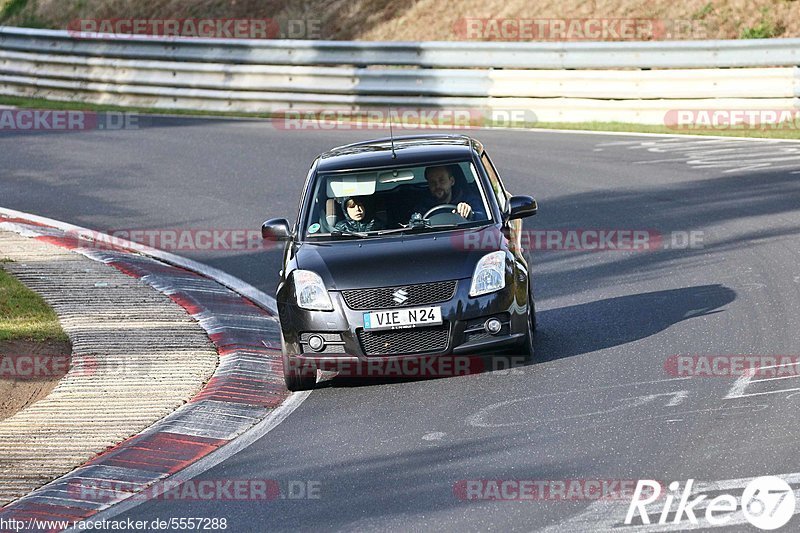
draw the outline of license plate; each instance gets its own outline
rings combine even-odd
[[[369,312],[363,314],[364,324],[364,329],[372,331],[378,330],[412,328],[423,326],[439,325],[443,323],[441,313],[441,308],[437,306],[431,307],[424,307],[394,310]]]

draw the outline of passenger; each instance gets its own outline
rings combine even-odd
[[[366,200],[364,197],[344,197],[341,202],[345,216],[344,220],[339,221],[335,225],[335,229],[342,231],[359,232],[364,232],[385,229],[383,223],[379,220],[373,217],[369,218],[367,214]]]
[[[451,204],[457,206],[453,212],[457,213],[467,220],[478,220],[487,218],[482,208],[483,204],[476,191],[455,187],[455,179],[452,169],[448,166],[434,166],[425,168],[425,176],[431,196],[418,204],[415,210],[423,215],[434,206],[445,204]]]

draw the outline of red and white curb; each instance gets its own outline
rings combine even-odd
[[[299,406],[309,393],[290,394],[284,387],[280,353],[279,327],[273,299],[238,279],[196,262],[157,250],[115,239],[113,248],[84,241],[75,236],[93,234],[84,228],[0,207],[0,227],[68,248],[144,281],[186,309],[207,333],[219,352],[221,362],[203,390],[182,407],[143,432],[113,447],[83,466],[0,509],[0,518],[32,524],[34,520],[103,520],[145,502],[134,496],[168,479],[172,485],[188,480],[233,455],[267,433]],[[103,490],[99,499],[97,487],[116,487],[113,491]]]

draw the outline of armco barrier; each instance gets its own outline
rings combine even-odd
[[[594,42],[493,43],[489,42],[374,42],[218,39],[188,38],[156,38],[148,36],[133,36],[122,39],[110,37],[74,38],[67,31],[0,27],[0,49],[119,58],[259,64],[310,65],[398,65],[434,68],[551,68],[555,69],[622,68],[705,68],[772,66],[795,66],[800,64],[800,39],[774,39],[718,41]]]
[[[167,109],[195,109],[209,111],[271,112],[291,109],[359,109],[398,106],[531,110],[539,121],[618,121],[660,124],[670,109],[787,109],[800,107],[800,39],[775,39],[735,41],[516,43],[450,42],[413,43],[157,38],[148,36],[75,38],[65,31],[0,27],[0,94]]]

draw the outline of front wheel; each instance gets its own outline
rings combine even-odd
[[[527,313],[527,331],[523,345],[523,355],[526,362],[531,361],[534,355],[534,340],[536,324],[536,319],[535,302],[532,287],[529,280],[529,297]]]
[[[285,383],[288,390],[293,391],[299,391],[310,390],[314,388],[316,383],[316,371],[302,368],[303,366],[301,362],[295,359],[284,356],[284,362],[283,366]]]
[[[293,391],[297,391],[310,390],[314,388],[316,383],[316,369],[303,368],[302,362],[286,354],[286,345],[282,330],[280,336],[281,341],[282,359],[285,384],[288,390]]]

